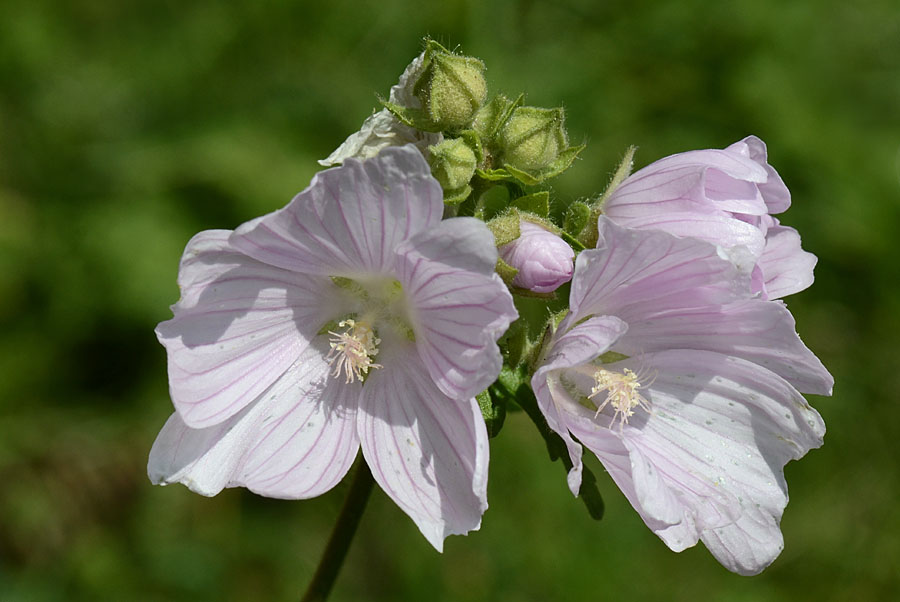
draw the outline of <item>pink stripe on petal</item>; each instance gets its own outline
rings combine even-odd
[[[427,371],[443,393],[457,400],[469,400],[493,382],[499,372],[502,361],[496,341],[517,316],[510,293],[494,271],[497,255],[492,236],[482,222],[471,218],[457,218],[443,221],[440,225],[408,241],[397,250],[397,275],[407,297],[417,348]]]
[[[759,260],[759,266],[762,271],[768,298],[777,299],[804,290],[810,286],[814,279],[813,271],[817,261],[816,256],[803,250],[799,234],[792,228],[778,225],[770,227],[767,233],[765,250]]]
[[[413,146],[387,148],[366,162],[348,158],[342,166],[319,172],[307,189],[297,195],[287,207],[247,223],[237,229],[230,240],[237,248],[260,261],[289,270],[312,274],[352,276],[359,273],[388,273],[392,266],[394,249],[408,237],[435,226],[441,218],[442,192],[420,152]]]
[[[683,549],[702,537],[720,562],[733,571],[750,575],[760,571],[772,561],[781,549],[781,535],[777,527],[788,498],[782,470],[785,463],[820,445],[824,429],[821,418],[789,384],[775,374],[755,364],[716,353],[678,350],[655,353],[610,365],[610,370],[651,368],[657,374],[645,393],[653,408],[650,414],[635,415],[620,435],[630,453],[637,508],[651,528],[658,529],[654,521],[675,524],[674,511],[683,512],[682,529],[667,532],[663,538],[674,549]],[[590,430],[583,416],[569,423],[575,435],[591,448]],[[593,449],[604,464],[608,461],[604,449]]]
[[[183,258],[179,276],[183,297],[173,308],[174,318],[158,325],[157,336],[168,352],[170,391],[175,406],[190,428],[202,428],[226,420],[255,399],[292,365],[335,307],[330,300],[334,287],[329,281],[284,270],[260,263],[234,250],[228,241],[228,231],[201,233],[189,243]]]
[[[189,428],[176,412],[167,422],[151,450],[148,472],[152,482],[159,484],[182,483],[198,493],[212,497],[224,487],[243,486],[269,497],[296,499],[314,497],[330,489],[344,477],[358,450],[355,399],[348,401],[327,386],[326,375],[330,366],[322,359],[322,350],[309,348],[295,365],[253,403],[222,423],[201,429]]]
[[[384,490],[413,520],[429,542],[441,552],[445,536],[452,534],[463,534],[479,528],[482,514],[487,507],[486,497],[488,450],[486,429],[475,399],[458,401],[447,398],[435,387],[413,349],[397,350],[391,361],[385,358],[385,369],[374,372],[366,381],[360,405],[359,430],[363,453],[375,479]]]

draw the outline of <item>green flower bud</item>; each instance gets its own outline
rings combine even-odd
[[[569,145],[564,125],[564,112],[562,108],[547,109],[525,106],[516,108],[499,132],[497,141],[502,154],[502,162],[518,170],[539,170],[550,166]]]
[[[425,66],[424,72],[416,83],[414,93],[419,99],[426,114],[437,130],[457,130],[468,126],[472,121],[476,112],[486,102],[487,86],[484,75],[485,67],[483,62],[476,58],[458,55],[449,52],[434,41],[429,40],[426,47]]]
[[[457,190],[467,185],[474,175],[477,161],[475,153],[460,137],[455,139],[447,139],[436,145],[429,147],[429,162],[433,176],[437,179],[445,191]]]

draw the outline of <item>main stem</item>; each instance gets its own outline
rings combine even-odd
[[[359,459],[348,493],[317,569],[303,597],[301,602],[316,602],[326,600],[332,588],[346,556],[371,492],[374,481],[365,460]]]

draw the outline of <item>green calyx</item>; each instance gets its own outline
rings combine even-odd
[[[414,87],[414,93],[421,102],[423,109],[434,131],[460,130],[471,124],[476,113],[484,103],[487,95],[487,84],[484,76],[485,64],[477,58],[453,54],[433,40],[427,40],[422,74]]]
[[[498,133],[498,144],[502,150],[503,163],[518,170],[538,170],[547,167],[557,159],[561,151],[568,147],[567,136],[564,127],[564,113],[561,108],[549,109],[525,106],[516,108]]]
[[[475,172],[477,161],[476,152],[466,142],[463,138],[445,140],[428,148],[429,154],[429,162],[432,174],[441,185],[444,191],[445,202],[463,201],[471,191],[469,183]]]

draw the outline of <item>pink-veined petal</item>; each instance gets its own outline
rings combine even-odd
[[[189,427],[202,428],[224,421],[253,401],[292,365],[327,318],[327,311],[335,305],[329,301],[333,285],[328,280],[287,271],[258,262],[235,250],[228,242],[229,231],[205,231],[196,236],[187,244],[178,275],[183,298],[173,307],[174,318],[157,325],[156,334],[167,350],[170,391],[174,405]]]
[[[222,423],[201,429],[189,428],[176,412],[163,428],[151,450],[148,471],[151,481],[157,484],[183,483],[197,493],[212,497],[225,487],[243,486],[268,497],[296,499],[314,497],[328,491],[344,477],[359,448],[356,426],[356,408],[358,391],[351,391],[336,380],[326,377],[330,366],[323,360],[323,350],[310,346],[297,362],[273,385],[252,404]]]
[[[441,390],[453,399],[468,400],[491,384],[499,373],[502,361],[496,341],[505,331],[517,315],[511,296],[500,278],[493,272],[498,258],[492,235],[483,223],[473,218],[456,218],[443,221],[440,225],[402,245],[397,252],[398,277],[407,296],[418,350],[426,369]]]
[[[759,189],[767,205],[769,214],[776,214],[784,212],[791,206],[791,194],[778,173],[767,161],[767,151],[765,143],[757,137],[751,135],[727,148],[726,151],[739,152],[750,158],[765,169],[767,176],[766,182],[759,184]]]
[[[384,359],[385,368],[372,373],[364,386],[360,403],[359,430],[363,453],[375,479],[384,490],[412,519],[425,537],[440,552],[445,537],[452,534],[465,534],[480,527],[481,516],[487,507],[487,471],[489,451],[486,427],[475,399],[452,400],[436,389],[413,348],[395,350],[390,360]]]
[[[718,214],[714,205],[705,198],[703,170],[693,165],[688,166],[675,166],[668,169],[654,170],[644,169],[632,175],[613,192],[603,205],[603,213],[615,221],[644,218],[661,214],[691,212]]]
[[[577,258],[571,293],[570,309],[575,321],[591,314],[615,315],[627,321],[634,315],[644,317],[653,311],[663,311],[672,307],[700,306],[731,301],[749,295],[749,277],[740,273],[731,262],[720,257],[715,247],[698,240],[677,238],[664,232],[626,229],[601,216],[599,223],[598,249],[582,251]]]
[[[590,361],[607,351],[627,330],[627,325],[617,318],[610,316],[591,317],[565,332],[571,322],[564,320],[559,329],[564,332],[554,343],[540,367],[532,377],[531,384],[539,406],[550,428],[560,436],[566,444],[573,466],[567,478],[568,485],[573,494],[577,496],[581,486],[582,456],[581,446],[573,440],[556,404],[568,399],[569,395],[559,379],[558,372]]]
[[[796,390],[777,375],[751,362],[710,352],[677,350],[651,354],[609,365],[609,369],[653,369],[657,376],[643,393],[651,402],[652,412],[635,415],[620,435],[630,455],[638,511],[642,517],[672,523],[673,512],[683,512],[682,528],[657,533],[674,549],[684,549],[702,537],[718,560],[735,573],[754,574],[772,562],[781,549],[782,539],[778,525],[788,497],[782,469],[788,460],[801,458],[809,449],[820,446],[825,429],[821,419]],[[602,448],[594,453],[605,463]]]
[[[757,257],[761,254],[765,246],[765,236],[758,227],[729,215],[698,213],[700,212],[667,212],[635,218],[615,220],[621,225],[630,228],[652,230],[660,230],[676,236],[694,238],[724,247],[743,246]]]
[[[803,250],[798,232],[794,228],[777,225],[769,228],[766,239],[766,246],[759,261],[764,281],[765,291],[769,299],[778,299],[804,290],[810,286],[814,279],[813,271],[817,261],[816,256]]]
[[[394,251],[401,242],[438,224],[443,210],[442,191],[419,150],[409,145],[384,149],[375,157],[364,161],[348,158],[342,166],[319,172],[308,188],[296,196],[285,208],[242,225],[233,233],[231,242],[245,253],[265,263],[304,273],[351,277],[361,274],[388,273],[393,266]]]
[[[833,378],[818,359],[803,343],[797,334],[794,318],[782,303],[757,300],[746,300],[725,305],[678,309],[663,313],[657,313],[644,320],[632,319],[627,334],[617,343],[616,351],[632,356],[669,349],[684,349],[712,351],[749,360],[774,372],[785,379],[801,392],[823,395],[831,395]]]

